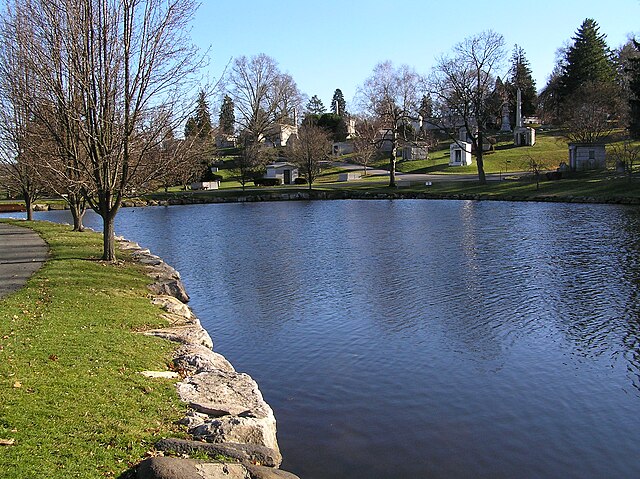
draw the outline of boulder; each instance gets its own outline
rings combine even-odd
[[[216,417],[229,415],[257,418],[264,418],[273,417],[273,413],[270,407],[264,400],[256,382],[248,374],[226,371],[214,370],[196,374],[187,378],[182,382],[178,384],[178,392],[182,400],[190,404],[194,410]]]
[[[138,465],[136,475],[137,479],[190,479],[199,478],[195,461],[189,461],[168,457],[152,457],[143,461]]]
[[[163,261],[161,264],[149,266],[148,267],[149,272],[146,275],[156,280],[166,281],[172,279],[179,280],[180,276],[179,272]]]
[[[275,469],[258,465],[247,463],[244,464],[250,475],[251,479],[301,479],[297,476],[289,472],[283,470]]]
[[[218,444],[170,438],[160,440],[155,446],[156,449],[165,452],[169,452],[176,455],[191,455],[195,452],[207,454],[212,457],[218,454],[241,461],[248,461],[253,463],[271,467],[277,467],[281,461],[281,457],[277,452],[263,446],[257,445],[232,443]]]
[[[213,443],[232,443],[251,444],[264,446],[275,451],[280,455],[276,437],[276,424],[275,419],[272,414],[270,417],[262,418],[243,417],[233,416],[226,416],[210,419],[201,425],[189,430],[189,433],[193,435],[195,439],[202,440]]]
[[[170,279],[165,281],[159,281],[151,284],[148,287],[153,293],[161,295],[173,296],[183,303],[189,302],[190,298],[186,291],[180,279]]]
[[[189,324],[181,326],[176,326],[168,328],[144,331],[143,334],[151,336],[161,337],[168,340],[184,344],[201,345],[211,349],[213,349],[213,343],[211,338],[207,331],[197,324]]]
[[[204,346],[194,345],[183,345],[176,351],[173,363],[175,368],[186,372],[190,374],[195,374],[206,371],[218,370],[230,372],[234,372],[235,370],[229,361],[221,355]]]
[[[139,479],[250,479],[251,477],[243,464],[230,463],[210,462],[210,463],[188,459],[169,457],[154,457],[145,460],[138,466],[136,476]]]
[[[160,306],[164,310],[169,313],[181,316],[187,319],[192,319],[193,315],[189,307],[185,304],[176,298],[172,296],[161,295],[163,296],[157,296],[152,299],[152,303]]]

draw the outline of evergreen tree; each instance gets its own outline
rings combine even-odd
[[[314,115],[323,115],[326,111],[325,107],[323,103],[317,96],[318,95],[313,95],[309,101],[306,108],[307,113]]]
[[[331,112],[341,117],[345,116],[346,110],[346,103],[342,92],[340,89],[336,89],[333,96],[331,106]]]
[[[511,107],[512,116],[515,118],[515,106],[517,99],[517,89],[520,88],[521,92],[521,110],[523,116],[531,116],[536,113],[537,95],[535,80],[533,78],[531,68],[524,51],[520,46],[515,45],[512,56],[512,62],[507,82],[505,86],[508,92],[508,100]]]
[[[561,94],[563,98],[567,98],[578,91],[580,87],[588,83],[612,83],[615,79],[615,72],[612,60],[612,54],[606,43],[604,34],[599,33],[599,27],[594,19],[586,18],[573,38],[574,44],[567,50],[566,60],[561,83],[562,87]]]
[[[230,96],[225,95],[221,106],[219,118],[219,125],[221,133],[230,135],[234,134],[235,124],[234,103]]]
[[[200,91],[195,110],[194,115],[187,120],[185,127],[185,137],[191,137],[196,136],[200,139],[205,140],[211,136],[212,127],[208,103],[206,99],[206,95],[204,91]]]
[[[433,117],[433,109],[432,100],[427,95],[423,95],[422,97],[420,106],[418,111],[424,120],[425,119]]]
[[[629,86],[629,113],[630,117],[629,126],[630,136],[635,139],[640,139],[640,43],[634,40],[633,45],[636,51],[639,55],[633,57],[628,60]]]

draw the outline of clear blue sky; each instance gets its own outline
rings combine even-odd
[[[341,88],[349,105],[356,92],[378,62],[390,60],[397,64],[405,63],[412,66],[420,73],[428,74],[438,56],[450,52],[453,45],[466,37],[490,28],[504,36],[509,54],[515,43],[524,48],[539,89],[543,87],[554,65],[555,51],[571,38],[584,19],[590,17],[597,21],[611,48],[617,48],[632,34],[640,35],[640,0],[597,0],[479,1],[459,0],[453,1],[407,0],[399,2],[376,0],[325,0],[321,1],[287,0],[268,2],[253,0],[203,0],[194,22],[192,34],[194,42],[203,48],[211,47],[209,73],[210,79],[218,78],[231,57],[264,53],[277,60],[281,70],[292,75],[300,90],[309,96],[318,95],[328,108],[335,88]]]

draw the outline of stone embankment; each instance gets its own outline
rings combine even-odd
[[[276,437],[276,422],[273,411],[264,400],[256,382],[247,374],[237,372],[223,356],[213,351],[213,341],[187,304],[189,297],[181,281],[179,273],[161,259],[134,243],[118,237],[122,249],[131,253],[134,260],[145,267],[153,282],[149,287],[152,293],[152,302],[164,310],[163,316],[170,324],[165,328],[146,331],[142,334],[160,337],[180,344],[174,355],[171,371],[144,371],[140,373],[152,378],[178,378],[177,391],[182,401],[188,405],[188,411],[180,422],[186,426],[194,440],[164,439],[156,444],[157,456],[146,459],[138,465],[136,475],[137,479],[217,479],[221,478],[266,479],[297,479],[295,475],[279,469],[282,459]],[[193,455],[210,459],[189,459]]]
[[[365,199],[383,200],[388,199],[433,199],[489,201],[510,201],[584,203],[640,205],[640,198],[616,196],[608,197],[537,195],[529,196],[474,194],[440,193],[405,191],[400,188],[394,191],[384,192],[376,192],[353,190],[334,190],[318,191],[272,192],[256,193],[237,196],[214,196],[196,193],[186,194],[170,198],[166,200],[140,199],[124,200],[122,207],[136,207],[182,205],[279,201],[324,200]],[[34,205],[34,210],[38,211],[57,210],[66,208],[63,204],[49,204],[43,203]]]

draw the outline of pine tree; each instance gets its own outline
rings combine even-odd
[[[561,82],[562,88],[561,94],[563,98],[567,98],[578,91],[580,87],[588,83],[612,83],[615,78],[615,72],[612,60],[612,53],[606,43],[606,35],[599,33],[599,27],[594,19],[586,18],[573,39],[574,43],[568,50],[566,54],[566,60]]]
[[[185,136],[187,137],[198,136],[198,138],[205,140],[209,138],[212,130],[212,126],[211,121],[208,103],[206,99],[206,95],[204,91],[200,91],[198,98],[194,115],[187,120],[185,127]]]
[[[509,97],[509,105],[512,105],[512,112],[515,116],[515,106],[517,95],[517,89],[520,88],[522,101],[521,106],[521,111],[523,116],[531,116],[536,113],[537,99],[537,94],[535,81],[533,78],[531,68],[524,51],[520,46],[515,45],[512,56],[512,62],[506,86]]]
[[[629,83],[629,109],[630,107],[629,116],[629,131],[632,138],[636,139],[640,139],[640,43],[634,40],[633,45],[639,54],[629,59],[628,63]]]
[[[345,116],[346,110],[346,103],[342,92],[340,89],[336,89],[333,96],[331,106],[331,112],[342,117]]]
[[[219,125],[221,133],[229,135],[233,135],[235,127],[234,103],[230,96],[225,95],[221,107],[219,117]]]
[[[325,107],[322,101],[318,97],[317,95],[313,95],[309,101],[306,108],[308,113],[314,115],[323,115],[326,111]]]

